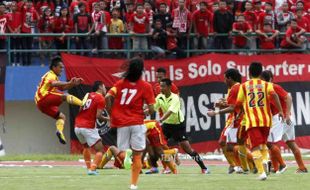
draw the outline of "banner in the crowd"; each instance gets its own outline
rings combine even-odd
[[[7,59],[7,55],[3,53],[0,53],[0,126],[4,125],[5,106],[5,90],[4,92],[5,86],[5,79],[6,69]],[[3,146],[0,137],[0,156],[6,155],[5,154],[4,148]]]
[[[145,70],[143,78],[152,84],[156,83],[156,70],[160,67],[167,69],[167,77],[173,80],[180,90],[180,94],[183,102],[183,111],[186,116],[186,130],[194,147],[200,152],[213,151],[219,147],[217,142],[225,122],[225,116],[217,116],[213,118],[208,117],[206,113],[208,109],[212,108],[212,104],[218,99],[224,97],[227,91],[227,87],[224,83],[224,72],[229,68],[236,68],[241,72],[244,82],[248,77],[248,68],[251,62],[255,61],[260,62],[264,65],[264,69],[271,70],[274,74],[275,82],[284,87],[293,96],[292,116],[296,124],[296,140],[299,145],[304,148],[310,148],[310,61],[310,55],[298,54],[285,54],[245,56],[225,54],[208,54],[200,56],[177,60],[149,60],[145,61]],[[66,54],[61,54],[66,68],[66,75],[68,79],[77,76],[82,77],[85,81],[84,87],[90,85],[97,80],[102,80],[107,87],[111,87],[119,78],[120,74],[126,66],[126,60],[120,60],[92,58]],[[70,92],[82,95],[88,89],[79,86],[80,89],[76,88]],[[75,139],[74,134],[71,138]],[[74,117],[74,114],[70,116]]]

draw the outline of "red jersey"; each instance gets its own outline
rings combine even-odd
[[[153,91],[152,87],[149,83],[144,81],[141,79],[135,82],[131,82],[125,79],[122,79],[115,83],[115,85],[109,90],[108,94],[114,97],[114,101],[111,112],[111,127],[122,127],[136,125],[140,125],[144,123],[144,112],[143,107],[144,103],[150,105],[155,104],[155,100]]]
[[[198,10],[193,13],[192,19],[196,26],[196,32],[206,37],[208,36],[209,28],[210,22],[211,24],[212,13],[207,10],[203,12],[199,10]]]
[[[82,128],[89,128],[91,129],[96,127],[96,120],[97,110],[103,110],[105,107],[105,100],[103,96],[102,95],[95,92],[91,92],[93,93],[90,93],[88,98],[85,104],[82,108],[81,110],[76,117],[75,122],[75,127]]]
[[[25,10],[22,13],[22,25],[21,32],[24,33],[31,33],[31,29],[33,25],[38,19],[38,15],[35,9],[33,8]]]
[[[53,16],[49,16],[51,17],[41,18],[39,21],[38,26],[40,33],[53,33],[54,18]],[[47,37],[41,37],[40,39],[43,41],[49,41],[53,39],[53,37],[49,36]]]
[[[58,33],[68,33],[72,32],[73,28],[73,20],[69,17],[58,17],[55,21],[55,32]]]
[[[274,91],[276,92],[279,97],[279,98],[284,115],[286,112],[287,114],[286,98],[288,96],[288,92],[284,90],[281,86],[277,84],[273,84]],[[274,99],[271,99],[271,109],[272,115],[275,115],[279,113],[279,111],[276,107],[275,104],[276,106]]]
[[[307,17],[303,16],[302,18],[296,18],[297,22],[297,25],[302,28],[306,30],[306,32],[309,32],[309,27],[310,29],[309,22],[309,21]]]
[[[274,13],[270,13],[262,12],[258,17],[258,29],[262,29],[264,25],[265,21],[266,22],[272,23],[272,28],[274,28],[275,24],[275,15]]]
[[[240,125],[243,118],[243,112],[241,113],[239,108],[237,111],[237,109],[233,112],[235,113],[230,113],[227,120],[226,126],[232,124],[229,122],[233,122],[234,123],[233,127],[236,128],[238,128]],[[240,83],[236,83],[236,84],[232,86],[228,93],[227,100],[227,104],[230,105],[235,105],[236,103],[239,90],[240,86]]]
[[[7,25],[9,20],[9,16],[6,14],[2,14],[4,15],[0,15],[0,34],[4,34],[7,33]],[[6,37],[2,36],[1,36],[2,39]]]
[[[255,11],[246,11],[242,14],[244,14],[245,19],[251,26],[253,30],[256,28],[257,22],[257,17],[254,12]]]
[[[257,19],[258,19],[259,15],[265,11],[263,9],[257,10],[255,8],[254,13],[255,14]]]
[[[233,28],[234,30],[243,31],[245,33],[251,29],[251,27],[247,22],[241,23],[236,22],[234,23],[233,24]],[[247,39],[244,37],[240,36],[237,36],[233,37],[233,42],[236,46],[240,47],[244,47],[247,43]]]
[[[136,33],[146,33],[147,31],[147,27],[145,26],[149,23],[149,19],[148,16],[144,13],[141,15],[137,15],[139,14],[135,13],[131,16],[130,20],[130,24],[131,22],[133,26],[133,32]]]
[[[12,30],[16,30],[17,28],[21,26],[22,22],[22,20],[21,13],[19,12],[15,12],[13,13],[9,13],[8,16],[9,20],[8,21],[8,25]]]
[[[160,84],[161,83],[156,83],[153,88],[155,97],[159,94],[161,93]],[[179,94],[179,90],[177,86],[176,86],[173,82],[171,86],[171,91],[172,93]]]
[[[268,39],[264,36],[259,36],[260,42],[260,48],[263,49],[275,49],[275,39],[274,39],[270,41],[265,40]],[[274,33],[277,31],[273,30],[270,32],[274,34]],[[265,31],[265,30],[262,30],[262,32],[266,33],[270,33]]]
[[[285,35],[285,39],[284,37],[281,43],[281,47],[283,48],[287,48],[291,46],[287,41],[286,38],[291,38],[289,39],[293,40],[292,37],[292,35],[300,31],[301,30],[301,26],[300,28],[298,25],[296,29],[294,29],[291,27],[288,28]]]

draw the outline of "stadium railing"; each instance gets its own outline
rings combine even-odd
[[[53,53],[58,52],[74,53],[83,52],[89,52],[93,49],[72,49],[71,45],[74,40],[73,37],[92,37],[88,34],[74,33],[33,33],[29,34],[23,33],[17,34],[8,33],[4,34],[0,34],[0,36],[6,36],[6,49],[0,49],[0,53],[7,53],[8,59],[8,64],[11,64],[11,59],[12,53],[32,53],[49,52]],[[42,49],[38,48],[26,49],[11,49],[11,38],[16,37],[32,37],[36,38],[43,37],[63,37],[61,36],[67,37],[67,49]],[[185,51],[188,58],[192,53],[238,53],[243,52],[247,54],[254,53],[277,53],[290,52],[309,53],[310,48],[307,40],[305,48],[290,49],[286,49],[278,48],[270,50],[265,50],[256,48],[250,49],[251,48],[243,49],[196,49],[192,49],[191,46],[192,39],[196,37],[195,33],[191,33],[187,39],[187,46]],[[132,49],[131,37],[150,37],[150,34],[131,34],[127,33],[117,34],[112,34],[108,33],[103,36],[110,37],[121,37],[125,38],[126,46],[124,49],[99,49],[98,52],[119,53],[125,53],[128,59],[134,53],[151,53],[154,52],[150,49],[140,49],[136,50]],[[227,36],[231,37],[240,35],[233,33],[229,34],[215,34],[211,33],[208,37]],[[248,33],[244,35],[252,38],[250,39],[256,40],[258,36],[256,33]],[[305,33],[304,36],[308,38],[310,37],[310,33]],[[280,33],[279,37],[285,36],[285,33]]]

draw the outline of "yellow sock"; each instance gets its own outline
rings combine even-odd
[[[225,145],[223,148],[222,146],[223,153],[225,157],[226,158],[228,163],[230,164],[228,165],[235,167],[233,166],[237,166],[236,165],[234,161],[234,156],[233,152],[227,152],[226,147]]]
[[[241,166],[244,171],[247,170],[248,170],[247,154],[247,150],[245,146],[243,145],[239,145],[238,149],[239,155]]]
[[[252,152],[253,158],[254,158],[254,162],[258,171],[258,174],[262,174],[264,171],[263,163],[262,154],[260,150],[256,150]]]
[[[69,94],[70,95],[67,95],[66,99],[67,103],[79,106],[83,106],[83,102],[78,98],[74,96]]]
[[[62,133],[64,128],[64,123],[65,123],[63,119],[58,119],[56,122],[56,127],[58,131]]]
[[[110,149],[110,148],[103,154],[102,159],[99,165],[98,164],[98,168],[102,169],[111,159],[113,155]]]
[[[177,150],[175,149],[166,149],[168,150],[163,150],[164,154],[167,155],[172,155],[177,153]]]
[[[268,147],[266,145],[262,145],[262,150],[261,150],[263,162],[268,162],[269,152]]]

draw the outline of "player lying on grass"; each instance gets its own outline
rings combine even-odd
[[[72,95],[63,92],[61,91],[67,90],[75,86],[80,85],[83,80],[82,78],[78,78],[74,77],[68,82],[60,81],[59,78],[63,72],[64,66],[62,61],[60,57],[56,57],[52,59],[50,66],[50,70],[42,76],[41,82],[39,84],[35,96],[35,102],[39,110],[43,113],[55,119],[56,119],[56,134],[59,139],[60,143],[66,144],[66,140],[63,131],[66,118],[64,114],[59,111],[59,106],[65,101],[70,104],[79,106],[83,106],[85,102]]]
[[[95,128],[96,124],[95,124],[97,119],[100,121],[106,121],[109,119],[103,116],[102,117],[102,112],[105,107],[105,100],[104,96],[106,93],[106,89],[101,81],[95,81],[92,88],[93,92],[89,93],[88,97],[85,104],[81,109],[75,119],[75,133],[77,137],[80,142],[84,147],[83,152],[84,158],[88,171],[88,175],[96,175],[99,173],[95,170],[100,163],[102,159],[103,151],[103,145],[97,129]],[[94,148],[96,152],[93,164],[91,162],[91,158],[90,147]]]

